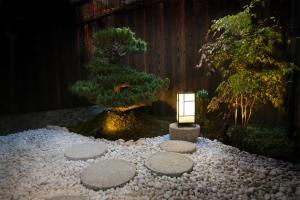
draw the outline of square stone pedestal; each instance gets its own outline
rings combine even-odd
[[[200,125],[197,124],[193,127],[178,127],[178,123],[171,123],[169,126],[170,139],[173,140],[179,140],[193,142],[197,142],[198,136],[199,138],[200,130]]]

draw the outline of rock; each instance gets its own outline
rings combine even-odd
[[[106,144],[101,142],[96,142],[98,143],[87,143],[74,145],[68,149],[67,149],[65,153],[65,157],[70,160],[84,160],[93,159],[98,157],[102,155],[107,152],[107,146]]]
[[[298,187],[297,188],[295,194],[298,196],[300,196],[300,186]]]
[[[162,188],[162,184],[158,182],[156,182],[155,184],[154,182],[154,187],[157,189],[161,189]]]
[[[264,199],[267,200],[269,200],[271,198],[270,193],[269,195],[268,193],[264,195]]]
[[[129,140],[125,142],[124,145],[126,146],[130,146],[135,144],[133,140]]]
[[[190,142],[177,140],[168,140],[170,141],[165,141],[159,144],[160,148],[166,151],[172,152],[183,153],[192,153],[196,151],[196,144]]]
[[[273,176],[277,175],[277,170],[276,169],[272,169],[269,173],[269,175]]]
[[[170,197],[171,196],[167,193],[165,193],[164,196],[164,198],[169,199]]]
[[[122,144],[120,145],[124,144],[125,140],[121,139],[117,139],[119,140],[116,140],[117,144]]]
[[[79,195],[78,196],[74,195],[67,195],[63,196],[56,196],[49,199],[47,200],[89,200],[89,198],[87,196]]]
[[[217,190],[217,186],[216,188],[215,186],[211,188],[212,192],[216,192]]]
[[[282,199],[283,193],[282,192],[278,192],[274,195],[279,199]]]
[[[170,152],[159,152],[157,153],[152,155],[146,160],[145,164],[147,168],[156,173],[160,175],[175,176],[179,176],[186,172],[190,172],[192,170],[193,166],[193,161],[186,156],[178,153]]]
[[[260,173],[258,176],[258,178],[263,179],[267,178],[265,177],[267,176],[263,173]]]
[[[137,145],[143,145],[145,143],[145,139],[143,138],[138,139],[135,143]]]
[[[280,186],[279,189],[280,192],[285,192],[286,191],[286,187]]]
[[[86,186],[88,188],[96,190],[103,189],[107,189],[124,185],[126,183],[132,179],[135,175],[136,171],[136,169],[134,165],[127,161],[121,160],[104,160],[97,163],[91,165],[82,171],[81,176],[81,180],[82,184]]]
[[[48,125],[47,124],[46,129],[60,131],[69,132],[69,131],[66,127],[62,127],[54,125]]]
[[[254,192],[254,188],[252,187],[251,187],[247,189],[246,193],[248,194],[252,194]]]

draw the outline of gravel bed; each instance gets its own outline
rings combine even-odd
[[[7,200],[22,199],[40,200],[62,195],[84,195],[89,196],[90,200],[103,199],[135,199],[139,200],[148,199],[267,199],[300,199],[300,165],[294,165],[290,163],[248,153],[222,143],[199,137],[196,153],[186,155],[193,160],[195,165],[192,172],[184,174],[180,177],[157,176],[144,166],[144,162],[151,154],[160,151],[159,143],[169,139],[168,135],[152,138],[141,139],[135,142],[131,141],[127,142],[120,140],[114,142],[102,139],[96,139],[108,145],[108,152],[102,157],[85,161],[69,161],[65,159],[64,154],[65,150],[74,144],[89,142],[96,140],[73,133],[58,130],[36,129],[0,137],[0,200]],[[85,188],[80,182],[80,172],[90,164],[100,160],[113,158],[128,160],[136,165],[137,171],[136,176],[127,184],[119,188],[96,191]]]

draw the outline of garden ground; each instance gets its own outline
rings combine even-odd
[[[122,140],[110,141],[103,139],[96,139],[61,130],[41,129],[34,129],[0,137],[0,199],[45,199],[60,195],[87,195],[91,200],[98,199],[299,199],[300,193],[300,166],[274,159],[245,152],[233,147],[225,145],[215,140],[214,141],[199,137],[197,144],[197,151],[187,156],[194,161],[193,171],[178,177],[158,176],[145,167],[144,163],[147,158],[155,152],[162,151],[159,147],[159,143],[169,139],[167,135],[151,138],[142,138],[135,142],[126,142]],[[124,186],[112,189],[95,191],[85,188],[80,182],[80,174],[82,170],[92,163],[113,158],[126,160],[136,165],[136,176]],[[102,157],[85,161],[69,161],[65,159],[64,154],[65,150],[75,144],[96,141],[105,142],[108,146],[108,152]]]

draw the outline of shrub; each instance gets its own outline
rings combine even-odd
[[[293,146],[293,145],[287,136],[287,130],[283,128],[274,128],[260,127],[248,126],[246,129],[242,127],[238,126],[237,128],[231,128],[229,131],[229,136],[232,142],[244,148],[253,152],[278,154],[283,153],[290,150]]]
[[[91,102],[111,109],[115,111],[119,111],[123,112],[137,107],[149,105],[156,100],[159,92],[168,88],[169,82],[167,78],[163,79],[153,74],[143,72],[133,69],[129,66],[122,64],[122,59],[125,57],[144,52],[147,50],[147,46],[145,42],[135,36],[135,34],[128,28],[109,28],[96,32],[93,36],[93,43],[95,47],[94,57],[87,66],[90,75],[88,80],[78,81],[72,85],[71,90],[76,94],[87,98]]]
[[[246,6],[244,10],[234,15],[228,15],[215,21],[212,25],[207,35],[208,41],[200,49],[201,58],[198,67],[204,66],[208,66],[208,75],[217,71],[221,73],[223,79],[216,89],[216,94],[211,100],[208,106],[208,111],[212,112],[219,109],[223,104],[234,117],[236,126],[239,118],[243,127],[246,127],[255,109],[262,105],[269,103],[276,108],[283,109],[283,99],[288,81],[287,76],[293,72],[296,67],[293,63],[286,62],[282,50],[284,44],[280,30],[274,17],[260,20],[252,10],[260,1],[254,0],[249,6]]]

